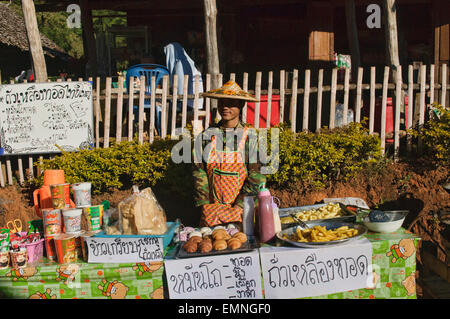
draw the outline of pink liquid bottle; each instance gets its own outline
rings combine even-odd
[[[259,228],[259,232],[260,242],[266,243],[273,239],[275,235],[275,230],[273,213],[272,204],[272,197],[269,189],[265,188],[265,184],[261,184],[258,194],[258,210]]]

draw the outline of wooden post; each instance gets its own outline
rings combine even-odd
[[[333,67],[332,72],[331,88],[330,103],[330,111],[329,128],[332,129],[335,127],[335,121],[336,103],[337,75],[337,69]]]
[[[111,88],[112,80],[111,76],[106,78],[105,97],[105,110],[104,125],[104,129],[103,144],[104,148],[108,148],[109,146],[110,123],[111,107]]]
[[[96,97],[94,106],[95,108],[95,128],[96,144],[96,148],[99,148],[100,135],[100,131],[99,127],[100,123],[100,92],[101,88],[100,77],[96,77],[96,91],[95,93]]]
[[[380,131],[381,147],[382,155],[384,155],[385,151],[386,128],[386,114],[387,98],[389,79],[389,71],[390,69],[387,65],[384,70],[383,89],[382,97],[381,116],[381,133]]]
[[[355,76],[355,72],[359,69],[360,65],[360,54],[358,36],[358,31],[356,22],[355,5],[355,0],[345,0],[346,23],[347,27],[347,35],[351,54],[352,72]]]
[[[171,131],[171,136],[172,138],[176,136],[176,123],[177,107],[178,87],[178,75],[174,73],[173,77],[172,94],[172,112]]]
[[[156,113],[155,115],[156,109],[156,77],[152,75],[150,82],[151,82],[150,91],[151,96],[150,101],[150,116],[149,137],[149,143],[152,144],[154,139],[155,127],[155,119]]]
[[[123,104],[123,77],[119,75],[118,80],[118,93],[117,97],[116,124],[116,143],[120,143],[121,142],[122,132],[122,124]]]
[[[398,160],[399,155],[400,141],[399,130],[400,132],[400,110],[402,98],[402,84],[401,69],[401,65],[399,65],[398,68],[398,73],[396,85],[396,94],[395,101],[396,99],[395,108],[394,130],[394,160]]]
[[[290,108],[290,112],[291,128],[294,133],[296,132],[296,116],[297,102],[298,82],[298,70],[294,69],[293,73],[292,90],[291,103]]]
[[[414,70],[412,65],[409,65],[408,70],[408,111],[406,127],[408,131],[412,128],[413,118],[413,110],[414,104],[413,99],[414,93],[413,84],[414,86],[413,79],[413,74]],[[412,145],[412,136],[408,132],[407,137],[407,151],[408,155],[411,151]]]
[[[269,71],[268,78],[268,95],[266,113],[266,128],[270,128],[271,124],[271,111],[272,97],[273,77],[273,71]]]
[[[144,115],[145,95],[145,76],[141,74],[140,79],[139,95],[138,116],[138,136],[139,144],[143,144],[143,139],[144,119]]]
[[[254,122],[254,126],[257,130],[259,128],[260,116],[260,104],[261,92],[261,88],[262,72],[257,72],[256,75],[255,92],[255,96],[258,100],[258,102],[255,102]]]
[[[376,75],[376,67],[372,65],[371,69],[370,80],[370,92],[369,121],[369,132],[371,135],[374,131],[374,127],[375,107],[375,101],[376,97],[375,95]]]
[[[310,73],[311,73],[309,69],[308,69],[306,70],[305,71],[305,85],[304,90],[303,111],[302,131],[308,131],[309,117],[309,107],[310,87]]]
[[[348,111],[349,101],[349,85],[350,71],[347,67],[345,70],[344,89],[344,94],[343,113],[343,125],[349,124],[347,122]]]
[[[285,70],[281,70],[280,73],[280,101],[279,118],[279,122],[282,123],[284,119],[284,114],[285,96]]]
[[[419,116],[419,129],[422,129],[422,127],[425,121],[425,100],[426,78],[426,65],[421,65],[420,72],[420,85]],[[422,140],[419,135],[418,144],[418,151],[420,155],[422,152],[422,148],[423,144]]]
[[[320,68],[318,75],[318,84],[317,103],[317,108],[316,127],[316,132],[320,132],[321,126],[322,105],[323,89],[323,76],[324,70]]]
[[[396,10],[397,12],[396,0],[383,0],[384,8],[384,12],[383,16],[385,20],[385,35],[387,55],[387,59],[388,65],[392,71],[392,79],[395,84],[397,81],[397,68],[400,64],[399,60],[398,37],[397,23],[397,19]]]
[[[36,16],[35,8],[33,0],[22,0],[22,8],[29,46],[30,51],[33,64],[33,69],[36,81],[37,82],[47,82],[47,72],[45,60],[43,51],[42,46],[40,34],[37,23]]]
[[[205,128],[206,130],[209,126],[211,117],[211,99],[207,97],[205,99],[205,108],[206,112],[205,119]],[[205,91],[208,92],[211,88],[211,76],[208,72],[208,74],[206,74],[206,84]]]
[[[167,100],[168,80],[169,76],[164,74],[163,78],[162,89],[162,96],[161,117],[161,138],[166,138],[167,132],[167,116],[166,118],[167,110]]]
[[[442,66],[442,70],[441,89],[441,98],[440,103],[441,105],[445,105],[446,101],[447,80],[447,64],[443,64]]]
[[[132,141],[133,139],[133,133],[134,115],[133,111],[134,97],[134,85],[135,79],[132,75],[129,79],[129,83],[128,94],[129,94],[128,101],[128,141]]]
[[[193,111],[194,115],[193,124],[193,130],[194,136],[197,136],[202,131],[201,129],[201,125],[199,122],[199,112],[198,108],[199,100],[199,86],[200,84],[199,79],[200,75],[195,75],[194,82],[194,100]]]
[[[182,106],[182,128],[184,128],[186,127],[187,117],[187,103],[188,87],[189,75],[185,74],[184,77],[183,95]]]
[[[248,90],[248,74],[249,73],[245,72],[243,74],[243,90],[246,91]],[[247,102],[246,100],[242,111],[242,119],[243,123],[247,123]]]
[[[356,99],[355,122],[359,123],[361,120],[361,116],[362,96],[362,89],[363,73],[363,69],[361,66],[358,70],[357,80],[357,84]]]
[[[435,94],[435,66],[436,65],[432,64],[430,66],[430,87],[429,92],[430,90],[430,96],[429,103],[430,107],[432,107],[434,102],[435,102],[434,96]]]
[[[218,88],[217,76],[220,72],[219,63],[219,52],[218,50],[216,25],[217,17],[217,11],[216,0],[204,0],[205,31],[206,40],[207,68],[207,73],[212,74],[212,84],[213,88]]]

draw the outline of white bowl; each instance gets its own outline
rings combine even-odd
[[[365,217],[362,222],[368,229],[374,232],[385,233],[389,233],[394,232],[399,229],[402,225],[407,215],[408,211],[384,211],[390,217],[390,221],[384,222],[370,222],[369,217]]]

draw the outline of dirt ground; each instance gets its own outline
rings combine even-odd
[[[366,171],[351,180],[332,183],[321,189],[315,189],[301,182],[279,189],[271,188],[272,194],[280,199],[281,207],[287,207],[309,205],[321,202],[324,198],[341,197],[358,197],[364,199],[370,207],[382,209],[405,209],[410,211],[403,226],[421,237],[421,248],[429,244],[435,247],[442,247],[442,239],[444,235],[449,240],[444,224],[437,222],[435,214],[440,211],[450,211],[450,194],[441,186],[450,180],[448,167],[430,168],[426,162],[416,163],[399,163],[387,164],[386,169],[375,171]],[[7,221],[19,218],[26,228],[26,222],[38,218],[34,211],[31,190],[14,186],[0,188],[0,228],[5,227]],[[166,191],[154,189],[158,200],[165,210],[169,221],[179,218],[184,225],[197,226],[199,221],[199,213],[193,205],[193,201],[179,199],[176,194],[170,194]],[[117,207],[118,203],[131,194],[131,190],[116,190],[112,192],[93,197],[93,204],[98,204],[104,200],[109,200],[112,207]],[[418,269],[421,265],[420,250],[417,255]],[[418,287],[418,294],[420,297],[420,287]]]

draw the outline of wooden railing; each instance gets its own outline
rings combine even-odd
[[[318,132],[324,127],[335,128],[337,102],[342,100],[343,108],[342,124],[347,124],[347,114],[351,108],[354,114],[354,121],[359,122],[366,116],[368,129],[371,134],[380,134],[382,151],[385,152],[387,140],[393,140],[394,158],[399,158],[400,138],[406,136],[405,143],[407,155],[412,151],[412,139],[406,132],[416,124],[424,124],[429,106],[436,102],[448,106],[447,65],[443,65],[437,68],[433,65],[419,65],[418,75],[414,81],[415,68],[410,64],[407,69],[408,77],[404,82],[400,76],[395,83],[389,83],[390,67],[384,67],[382,81],[376,81],[376,67],[358,68],[356,83],[350,83],[350,70],[345,70],[342,83],[338,82],[338,69],[332,69],[331,76],[327,79],[324,73],[330,71],[321,69],[314,71],[306,69],[300,78],[298,68],[291,71],[280,70],[275,84],[273,71],[265,73],[257,72],[252,83],[253,88],[249,87],[249,73],[245,72],[238,77],[234,72],[227,77],[237,81],[245,91],[249,91],[259,99],[264,95],[267,99],[267,111],[262,115],[261,101],[254,104],[254,118],[262,117],[266,119],[266,128],[271,124],[271,106],[276,105],[279,110],[278,123],[289,122],[293,132],[312,131]],[[176,94],[178,80],[175,74],[170,85],[168,76],[164,76],[161,84],[156,87],[155,78],[151,79],[151,94],[145,94],[145,80],[143,76],[139,79],[139,86],[132,85],[135,79],[131,79],[128,90],[122,84],[125,78],[118,76],[117,87],[112,87],[113,80],[110,76],[103,80],[99,78],[88,80],[93,82],[94,91],[93,98],[95,147],[109,147],[111,142],[117,143],[137,137],[139,143],[152,142],[157,138],[177,137],[177,130],[191,124],[195,134],[210,126],[214,120],[213,115],[220,117],[212,108],[211,98],[204,98],[203,109],[200,109],[200,77],[194,78],[194,94],[188,94],[188,81],[192,81],[187,74],[184,78],[183,95]],[[2,168],[0,172],[0,186],[14,183],[13,175],[20,184],[41,173],[38,167],[33,167],[33,162],[52,156],[48,154],[36,155],[12,156],[2,157]],[[393,98],[393,132],[386,132],[386,123],[388,100],[389,95],[402,98]],[[156,105],[161,106],[161,123],[160,134],[156,131],[155,111]],[[202,80],[204,84],[203,91],[211,90],[211,74],[206,74]],[[247,122],[247,102],[242,113],[242,121]],[[224,83],[224,75],[219,73],[217,81],[219,87]],[[193,110],[188,111],[187,103],[190,98],[194,103]],[[28,168],[24,171],[22,159],[28,157]],[[403,103],[405,95],[408,99],[407,113]],[[133,114],[133,106],[138,106],[137,119]],[[381,107],[380,116],[376,116],[376,107]],[[259,129],[259,120],[252,124]],[[375,129],[375,124],[380,125],[379,133]],[[402,69],[399,65],[397,74],[402,74]],[[277,104],[271,103],[277,95]],[[148,114],[146,114],[146,105],[150,105]],[[369,79],[366,84],[363,80],[364,76]],[[381,105],[375,101],[381,97]],[[181,103],[181,110],[176,109]],[[263,76],[267,81],[262,82]]]

